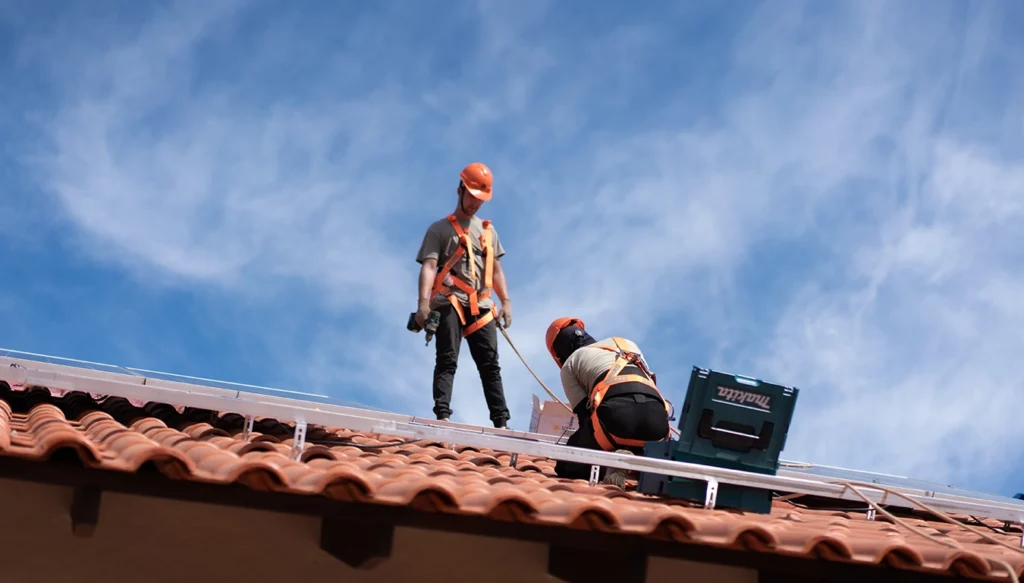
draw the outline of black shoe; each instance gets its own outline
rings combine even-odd
[[[500,429],[508,429],[507,424],[505,420],[500,420],[498,421],[494,421],[494,427]]]
[[[442,415],[437,417],[437,420],[442,421],[449,421],[450,419],[448,415]]]

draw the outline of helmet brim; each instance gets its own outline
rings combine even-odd
[[[492,196],[492,192],[488,190],[477,189],[473,189],[466,186],[466,191],[476,198],[480,200],[485,202],[491,200]]]

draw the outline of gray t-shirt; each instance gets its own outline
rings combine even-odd
[[[594,345],[604,346],[615,349],[616,345],[613,339],[609,337],[587,346],[580,348],[573,352],[562,366],[560,373],[562,386],[571,408],[575,409],[581,402],[589,398],[590,391],[595,384],[598,377],[610,369],[617,358],[616,352],[598,348]],[[643,358],[639,346],[627,339],[623,339],[628,350],[638,353]]]
[[[460,244],[458,235],[446,216],[432,223],[427,230],[416,258],[417,262],[421,264],[428,259],[437,259],[438,270],[444,265],[450,256],[456,252]],[[473,254],[476,276],[474,281],[470,276],[468,252],[453,266],[451,271],[469,284],[480,293],[484,287],[484,259],[482,245],[480,239],[483,233],[483,221],[478,217],[474,216],[467,220],[459,220],[462,230],[468,229],[473,246]],[[492,222],[492,243],[495,261],[502,257],[505,252]],[[460,289],[452,287],[453,295],[458,298],[463,305],[468,307],[469,303],[468,295]],[[488,310],[495,304],[492,298],[478,300],[478,305],[481,311]],[[448,301],[438,293],[432,298],[431,309],[435,309]]]

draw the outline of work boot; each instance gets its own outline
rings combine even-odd
[[[621,489],[625,489],[625,481],[627,477],[631,472],[627,470],[618,468],[609,468],[601,482],[603,484],[609,484],[614,485]],[[634,455],[631,451],[624,449],[617,449],[614,453]]]
[[[504,420],[498,420],[493,422],[494,427],[498,429],[507,429],[507,422]]]

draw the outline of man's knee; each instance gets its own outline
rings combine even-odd
[[[483,359],[477,362],[477,367],[481,375],[490,378],[500,378],[501,372],[501,368],[498,361],[495,357],[494,359]]]
[[[500,359],[495,334],[494,323],[492,322],[486,326],[476,331],[466,339],[470,344],[471,354],[481,372],[487,371],[492,372],[496,372],[500,371]]]
[[[457,366],[459,354],[457,350],[438,348],[435,358],[435,367],[442,370],[455,370]]]

